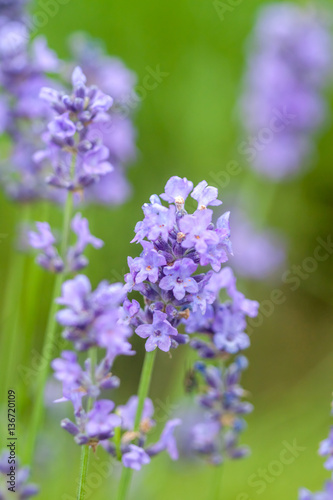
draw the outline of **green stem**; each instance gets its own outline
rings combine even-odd
[[[89,463],[90,453],[90,445],[82,445],[81,457],[80,476],[79,480],[77,496],[77,500],[84,500],[85,496],[86,488],[86,481]],[[91,378],[94,383],[95,369],[97,358],[97,349],[93,347],[90,351],[91,369]],[[93,403],[93,398],[89,397],[87,404],[87,412],[91,410]]]
[[[139,385],[138,396],[138,405],[135,420],[134,426],[134,430],[136,433],[139,429],[145,400],[148,396],[149,390],[156,354],[156,350],[151,352],[146,352]],[[123,467],[122,473],[119,486],[118,495],[117,500],[125,500],[129,488],[132,475],[132,469]]]
[[[56,277],[53,290],[51,305],[49,312],[42,354],[42,364],[37,374],[36,393],[35,403],[33,407],[27,441],[26,450],[26,462],[31,464],[33,458],[38,431],[43,418],[43,406],[44,390],[47,379],[53,348],[54,350],[57,325],[55,318],[58,307],[56,300],[61,295],[61,288],[65,277],[65,273],[59,273]],[[68,192],[64,213],[62,233],[61,256],[63,259],[65,257],[69,242],[70,224],[73,204],[72,193]]]
[[[223,498],[222,493],[223,480],[222,482],[223,474],[224,467],[223,469],[223,464],[216,466],[216,470],[214,471],[214,475],[212,487],[212,491],[211,500],[220,500]]]

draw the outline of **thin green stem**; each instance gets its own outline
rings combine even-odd
[[[55,318],[58,307],[56,300],[61,295],[61,288],[65,277],[65,273],[59,273],[56,277],[54,285],[50,309],[47,324],[42,354],[42,363],[37,374],[36,391],[36,397],[32,412],[26,447],[26,462],[31,464],[33,457],[39,428],[43,418],[43,406],[44,390],[48,375],[51,358],[55,345],[57,325]],[[68,192],[67,198],[65,206],[62,232],[61,255],[64,259],[69,243],[70,222],[72,213],[73,203],[72,193]]]
[[[148,396],[150,384],[152,376],[155,358],[156,356],[156,350],[151,352],[146,352],[143,366],[141,374],[138,392],[138,405],[135,420],[134,426],[134,430],[136,433],[139,429],[145,400]],[[125,500],[129,488],[132,475],[132,469],[123,467],[122,473],[120,481],[117,500]]]
[[[222,500],[223,496],[222,497],[223,475],[224,468],[222,463],[221,465],[217,466],[216,465],[216,470],[214,472],[214,476],[212,484],[212,493],[210,497],[210,500]]]
[[[83,445],[82,447],[81,456],[80,475],[77,494],[77,500],[84,500],[86,491],[86,481],[89,463],[90,453],[90,445]],[[90,351],[91,369],[91,377],[94,384],[95,368],[97,360],[97,349],[93,347]],[[93,398],[89,397],[87,403],[87,412],[91,410],[93,403]]]

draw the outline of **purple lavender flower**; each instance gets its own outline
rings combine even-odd
[[[320,443],[319,454],[322,456],[327,456],[328,458],[324,465],[327,470],[333,470],[333,425],[330,430],[330,433],[328,438]]]
[[[312,156],[315,148],[314,137],[317,130],[326,122],[326,103],[322,92],[331,78],[332,66],[332,40],[324,13],[314,9],[287,3],[274,3],[261,9],[252,37],[248,61],[248,67],[244,82],[244,90],[241,102],[242,121],[250,138],[241,144],[240,151],[245,154],[253,168],[260,173],[272,179],[280,179],[298,172]]]
[[[91,377],[91,363],[90,358],[86,360],[85,365],[83,370],[78,362],[77,353],[70,351],[62,351],[62,357],[54,360],[51,365],[54,371],[54,377],[63,383],[63,399],[57,401],[73,400],[73,394],[75,394],[75,402],[81,402],[82,398],[87,395],[94,398],[98,397],[102,389],[113,389],[118,387],[120,382],[118,378],[110,374],[111,364],[107,358],[102,359],[100,363],[95,367],[94,374],[94,378]]]
[[[312,494],[309,490],[305,489],[301,489],[299,492],[299,500],[331,500],[333,497],[333,481],[327,481],[324,488],[324,491]]]
[[[123,203],[131,193],[131,189],[125,176],[128,164],[136,158],[136,133],[132,121],[132,115],[137,103],[137,98],[134,91],[134,87],[136,83],[136,75],[126,67],[121,60],[107,55],[100,41],[91,38],[83,33],[75,33],[70,40],[70,47],[76,61],[77,61],[85,74],[89,85],[95,85],[114,99],[114,104],[109,111],[106,123],[96,123],[91,125],[92,132],[101,138],[104,145],[109,149],[109,161],[115,169],[85,189],[86,201],[101,203],[106,205]]]
[[[186,200],[193,188],[193,183],[185,178],[181,179],[181,178],[175,176],[175,177],[170,178],[165,187],[165,192],[161,196],[162,199],[170,203],[175,203],[178,211],[183,209]]]
[[[205,181],[201,181],[194,189],[191,195],[198,203],[198,210],[202,210],[206,208],[210,205],[213,206],[218,206],[222,204],[221,200],[217,200],[218,192],[217,188],[208,186],[208,183]]]
[[[150,458],[148,454],[141,448],[135,445],[129,445],[129,451],[125,452],[122,456],[122,461],[124,466],[135,470],[139,471],[143,465],[150,463]]]
[[[47,223],[37,222],[36,225],[38,232],[28,231],[28,243],[32,248],[40,250],[41,252],[37,257],[37,263],[44,268],[52,272],[58,273],[63,271],[64,267],[64,264],[54,244],[56,240],[55,239],[51,231],[50,225]]]
[[[36,161],[46,158],[53,164],[54,172],[48,181],[51,185],[73,191],[83,189],[91,184],[107,173],[111,172],[113,168],[109,161],[109,150],[95,135],[91,129],[92,124],[98,122],[102,124],[106,113],[112,105],[112,98],[95,87],[86,87],[86,78],[81,69],[77,66],[72,73],[73,94],[68,95],[46,87],[42,88],[40,96],[58,115],[49,123],[48,132],[43,136],[48,147],[44,154],[38,153],[35,157]]]
[[[204,315],[200,310],[197,310],[186,319],[184,321],[187,333],[201,332],[207,334],[208,342],[194,340],[191,344],[194,348],[199,350],[201,356],[210,358],[223,353],[234,354],[249,347],[250,343],[249,338],[245,332],[246,324],[245,316],[255,317],[257,315],[259,304],[255,301],[248,300],[236,287],[236,280],[231,268],[226,267],[220,273],[212,275],[206,286],[210,304],[206,307]],[[221,289],[225,289],[232,301],[221,304],[218,298],[219,293]]]
[[[133,260],[131,258],[129,261],[129,265],[131,272],[135,273],[135,283],[141,283],[148,279],[151,283],[155,283],[158,279],[159,273],[159,268],[167,264],[165,257],[157,252],[155,249],[151,248],[144,252],[143,251],[142,257],[139,257]]]
[[[67,271],[77,271],[81,270],[88,265],[89,261],[83,254],[86,246],[90,244],[95,248],[100,248],[104,245],[103,241],[91,235],[87,219],[83,218],[81,214],[77,213],[73,218],[71,226],[72,230],[77,236],[77,240],[76,244],[68,249],[65,262],[60,258],[58,251],[54,245],[55,239],[48,223],[36,222],[38,233],[29,231],[28,236],[28,240],[31,247],[37,249],[42,250],[38,256],[37,261],[44,268],[52,272],[62,272],[65,266]]]
[[[117,412],[120,416],[122,420],[121,426],[123,430],[132,431],[134,428],[134,423],[137,410],[138,402],[138,396],[131,396],[126,404],[117,407]],[[141,418],[141,422],[149,423],[151,427],[153,424],[152,417],[154,413],[154,407],[152,401],[148,398],[145,399],[142,415]]]
[[[177,427],[181,424],[181,420],[177,418],[178,419],[169,420],[166,424],[164,429],[161,434],[159,441],[153,445],[147,448],[147,454],[150,456],[154,456],[165,450],[167,451],[169,455],[172,460],[178,460],[178,452],[176,440],[174,436],[174,432],[176,427]]]
[[[109,400],[99,400],[94,403],[93,408],[87,414],[87,422],[85,426],[86,432],[89,438],[97,438],[101,440],[107,439],[113,436],[115,427],[119,427],[121,420],[119,416],[111,413],[114,408],[114,403]]]
[[[15,497],[19,500],[25,500],[37,495],[39,492],[39,488],[34,484],[28,482],[30,474],[30,469],[27,467],[22,467],[17,459],[16,462],[15,479],[12,484],[6,482],[11,481],[10,474],[11,473],[10,466],[8,462],[9,455],[8,450],[3,450],[0,456],[0,479],[2,475],[3,482],[6,483],[6,488],[5,490],[0,487],[0,498],[4,500],[12,496],[10,493],[8,493],[10,487],[14,488],[15,493]]]
[[[258,280],[263,280],[272,275],[284,265],[286,257],[286,245],[281,236],[275,231],[270,229],[262,231],[258,231],[250,220],[242,213],[233,211],[232,237],[234,253],[230,263],[237,273],[243,277]]]
[[[182,300],[185,296],[186,293],[191,293],[195,294],[199,289],[198,283],[191,276],[196,270],[198,266],[190,258],[185,258],[181,260],[177,260],[172,266],[165,266],[163,271],[166,276],[161,279],[160,284],[161,289],[166,290],[172,290],[174,295],[177,300]]]
[[[153,315],[153,324],[144,324],[137,327],[135,331],[142,338],[147,338],[145,346],[147,351],[152,351],[156,349],[156,347],[165,352],[169,352],[171,345],[172,337],[178,335],[177,329],[172,326],[166,319],[168,315],[160,311],[155,311]]]

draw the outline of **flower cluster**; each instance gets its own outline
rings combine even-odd
[[[99,123],[94,123],[93,128],[95,134],[99,134],[109,151],[109,160],[115,169],[103,177],[102,181],[95,183],[86,190],[86,200],[106,204],[116,204],[124,202],[130,193],[130,187],[125,176],[127,165],[136,158],[136,133],[132,122],[133,106],[129,106],[133,101],[135,94],[133,89],[136,83],[136,75],[126,67],[120,59],[108,56],[99,41],[93,39],[82,33],[75,33],[70,39],[70,46],[73,58],[80,66],[86,75],[88,84],[95,84],[104,92],[112,97],[114,101],[109,113],[108,123],[101,127]]]
[[[30,469],[27,467],[21,467],[16,459],[15,472],[11,480],[11,474],[13,471],[8,455],[8,450],[4,450],[0,456],[0,479],[3,478],[3,482],[6,484],[5,489],[2,489],[0,484],[0,496],[1,500],[10,500],[12,497],[12,492],[15,492],[14,496],[19,500],[25,500],[37,495],[40,489],[35,485],[28,482],[30,474]]]
[[[310,491],[304,488],[300,489],[299,494],[299,500],[331,500],[333,497],[333,426],[331,426],[330,432],[328,438],[320,443],[319,452],[320,456],[326,457],[326,461],[324,466],[327,470],[331,471],[332,475],[331,479],[324,484],[324,490],[320,492],[312,494]]]
[[[204,381],[201,387],[201,393],[198,397],[198,402],[202,412],[201,417],[192,427],[188,437],[192,452],[204,457],[211,463],[216,465],[227,459],[236,459],[245,457],[249,451],[247,447],[239,446],[239,435],[246,426],[243,416],[251,412],[253,408],[252,405],[242,400],[246,393],[240,385],[241,372],[247,367],[247,359],[243,356],[237,356],[229,366],[221,369],[212,365],[207,365],[202,362],[196,362],[195,371],[200,374]]]
[[[278,179],[297,173],[315,149],[313,137],[316,130],[322,126],[326,118],[325,111],[326,103],[322,93],[329,80],[332,69],[332,40],[324,16],[311,7],[303,7],[290,3],[275,3],[262,9],[256,24],[248,58],[248,67],[244,83],[244,91],[241,103],[241,116],[250,140],[242,145],[243,150],[254,169],[268,177]]]
[[[146,339],[146,351],[156,350],[168,351],[191,339],[190,344],[204,360],[196,365],[196,372],[200,372],[206,382],[198,400],[201,409],[199,421],[194,424],[190,435],[191,451],[207,457],[210,462],[218,464],[226,457],[235,458],[245,456],[246,450],[238,445],[239,435],[245,426],[241,415],[251,412],[252,406],[241,401],[245,393],[239,384],[241,374],[248,364],[242,355],[233,360],[231,356],[245,350],[251,344],[246,330],[246,316],[255,317],[258,311],[258,303],[247,299],[236,287],[236,279],[230,267],[221,267],[232,253],[228,212],[222,215],[213,224],[213,211],[207,207],[220,205],[217,189],[209,186],[203,181],[193,189],[193,184],[185,178],[173,177],[165,185],[165,191],[160,197],[153,195],[150,199],[150,204],[143,205],[144,219],[136,225],[134,241],[140,243],[144,249],[139,257],[128,259],[130,273],[125,276],[126,288],[129,292],[135,290],[144,297],[145,306],[143,310],[135,300],[132,304],[133,312],[131,323],[139,337]],[[190,194],[197,204],[197,209],[190,215],[185,209],[185,202]],[[230,362],[221,369],[213,365],[206,366],[206,360]],[[221,302],[219,297],[222,289],[229,295],[230,300]],[[169,203],[168,207],[162,204],[161,199]],[[179,331],[185,327],[185,334]]]
[[[70,247],[67,251],[65,262],[61,258],[57,249],[54,245],[56,240],[51,230],[50,225],[46,222],[36,222],[37,232],[29,231],[28,236],[28,240],[31,247],[41,251],[37,258],[37,263],[44,268],[52,272],[58,273],[63,271],[72,272],[78,272],[88,265],[88,260],[83,254],[87,245],[91,245],[97,249],[103,246],[103,241],[91,235],[89,229],[88,220],[82,217],[81,213],[77,213],[72,220],[71,227],[77,238],[76,244]]]
[[[47,87],[41,89],[40,97],[54,109],[56,115],[48,125],[48,130],[44,135],[44,139],[47,145],[47,149],[35,153],[34,158],[37,163],[43,163],[46,159],[53,165],[53,172],[47,180],[50,185],[72,191],[78,191],[83,192],[84,188],[99,180],[101,176],[111,172],[113,168],[109,161],[109,151],[100,138],[94,136],[92,125],[97,122],[102,124],[105,116],[112,104],[112,98],[102,92],[95,86],[87,87],[85,76],[80,68],[76,67],[72,74],[73,93],[69,95]]]
[[[229,212],[220,216],[214,225],[213,220],[213,211],[206,207],[210,205],[216,206],[222,204],[217,198],[217,189],[210,187],[203,180],[194,190],[192,183],[185,178],[173,177],[165,185],[165,191],[160,197],[153,195],[150,199],[150,204],[143,205],[144,218],[135,228],[136,235],[133,241],[141,243],[143,250],[139,257],[128,259],[130,273],[125,276],[127,291],[139,291],[145,299],[145,308],[140,310],[133,318],[132,323],[140,337],[146,338],[146,350],[150,351],[156,348],[166,351],[188,341],[188,337],[178,332],[178,328],[182,321],[197,310],[205,312],[208,305],[215,300],[214,294],[208,291],[207,286],[212,275],[221,268],[221,264],[226,262],[231,251],[230,234],[228,222]],[[199,207],[191,215],[185,211],[185,200],[190,194]],[[213,270],[204,270],[201,266],[210,266]],[[163,205],[160,198],[168,202],[168,207]]]
[[[92,292],[90,282],[84,275],[80,275],[64,283],[58,303],[65,307],[57,313],[57,320],[64,328],[63,337],[72,342],[75,348],[81,352],[93,348],[105,351],[104,357],[95,364],[90,357],[86,360],[83,367],[79,364],[77,354],[72,351],[64,351],[61,356],[52,362],[55,378],[63,383],[63,397],[56,402],[72,401],[74,409],[75,423],[66,417],[61,423],[62,428],[74,436],[75,442],[80,445],[87,445],[95,448],[99,445],[116,458],[121,458],[124,466],[139,470],[143,464],[150,463],[150,458],[167,449],[173,459],[177,458],[176,444],[172,436],[174,428],[180,423],[178,419],[171,420],[166,425],[157,444],[146,445],[147,435],[154,424],[152,418],[154,409],[150,400],[146,401],[139,431],[134,432],[134,423],[138,401],[134,395],[126,405],[115,408],[115,404],[110,399],[98,399],[102,391],[118,388],[120,382],[119,378],[113,375],[111,371],[114,361],[119,355],[135,355],[127,339],[133,334],[129,324],[131,316],[137,311],[136,306],[127,299],[124,287],[120,284],[110,285],[104,281]],[[91,407],[83,402],[87,399],[92,402]]]
[[[1,91],[0,100],[0,133],[6,133],[11,142],[9,156],[1,165],[1,180],[8,194],[12,199],[28,201],[37,198],[45,197],[49,195],[45,188],[44,176],[39,166],[33,161],[33,154],[40,145],[40,137],[44,128],[45,121],[50,119],[51,115],[50,108],[38,98],[41,87],[49,84],[50,80],[47,73],[57,73],[59,66],[57,56],[48,47],[45,38],[41,36],[36,37],[30,45],[29,40],[29,31],[24,20],[26,16],[23,6],[24,2],[5,2],[0,4],[0,87]]]

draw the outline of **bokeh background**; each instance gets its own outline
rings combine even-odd
[[[139,248],[130,243],[136,222],[141,219],[141,206],[152,193],[161,193],[170,175],[186,176],[196,184],[203,179],[218,187],[229,160],[239,161],[242,172],[221,185],[220,194],[226,210],[234,197],[251,196],[253,216],[258,224],[279,229],[286,239],[288,250],[288,262],[272,279],[259,283],[241,280],[240,289],[259,302],[267,300],[276,287],[282,290],[286,299],[253,330],[252,345],[248,353],[251,365],[243,380],[255,408],[243,440],[251,446],[252,454],[247,460],[226,464],[224,472],[224,500],[264,500],[296,499],[298,488],[304,485],[313,491],[320,490],[327,475],[317,454],[318,442],[326,437],[331,420],[329,415],[333,381],[333,321],[332,304],[333,254],[305,279],[294,293],[282,280],[282,272],[312,256],[319,236],[325,240],[332,233],[333,197],[333,154],[332,127],[328,126],[318,137],[318,154],[306,174],[274,186],[250,173],[245,159],[236,152],[242,132],[235,110],[239,95],[245,60],[244,47],[259,8],[266,2],[256,0],[239,2],[221,20],[211,0],[169,0],[165,2],[126,0],[119,2],[111,0],[69,0],[40,32],[46,35],[50,45],[64,58],[68,57],[67,38],[74,31],[83,30],[104,41],[109,53],[121,57],[127,65],[137,73],[139,86],[149,69],[158,67],[167,74],[154,90],[148,91],[135,111],[139,156],[128,173],[134,193],[125,205],[113,209],[90,207],[84,210],[91,223],[92,233],[106,241],[103,250],[91,251],[88,274],[95,286],[101,279],[118,280],[127,270],[127,255],[138,256]],[[80,452],[70,437],[59,428],[59,420],[65,416],[68,408],[50,404],[39,444],[38,464],[32,478],[42,486],[41,498],[51,500],[75,498]],[[165,500],[171,498],[206,499],[215,472],[211,466],[173,462],[162,455],[135,476],[130,498]],[[26,343],[17,346],[17,362],[29,368],[41,347],[53,280],[40,270],[33,294],[29,289],[33,257],[26,262],[24,303],[29,336]],[[193,357],[187,348],[174,352],[171,359],[159,353],[150,396],[158,409],[159,425],[171,414],[176,413],[183,393],[183,379]],[[0,205],[2,238],[0,247],[1,297],[3,302],[7,269],[14,237],[16,209],[0,194]],[[121,377],[122,385],[116,396],[117,403],[124,402],[136,389],[142,361],[143,347],[140,339],[133,339],[138,356],[117,362],[114,372]],[[101,499],[113,498],[119,471],[116,466],[114,476],[103,479],[92,477],[90,498]],[[17,391],[22,407],[19,423],[19,432],[23,443],[30,402],[29,386],[17,378]],[[91,462],[91,471],[104,471],[107,457],[101,450]],[[281,451],[294,446],[294,459],[281,463]],[[58,224],[62,213],[54,208],[51,217]],[[34,216],[38,219],[40,207],[36,206]],[[332,104],[333,81],[329,93]],[[267,211],[267,196],[272,200]]]

